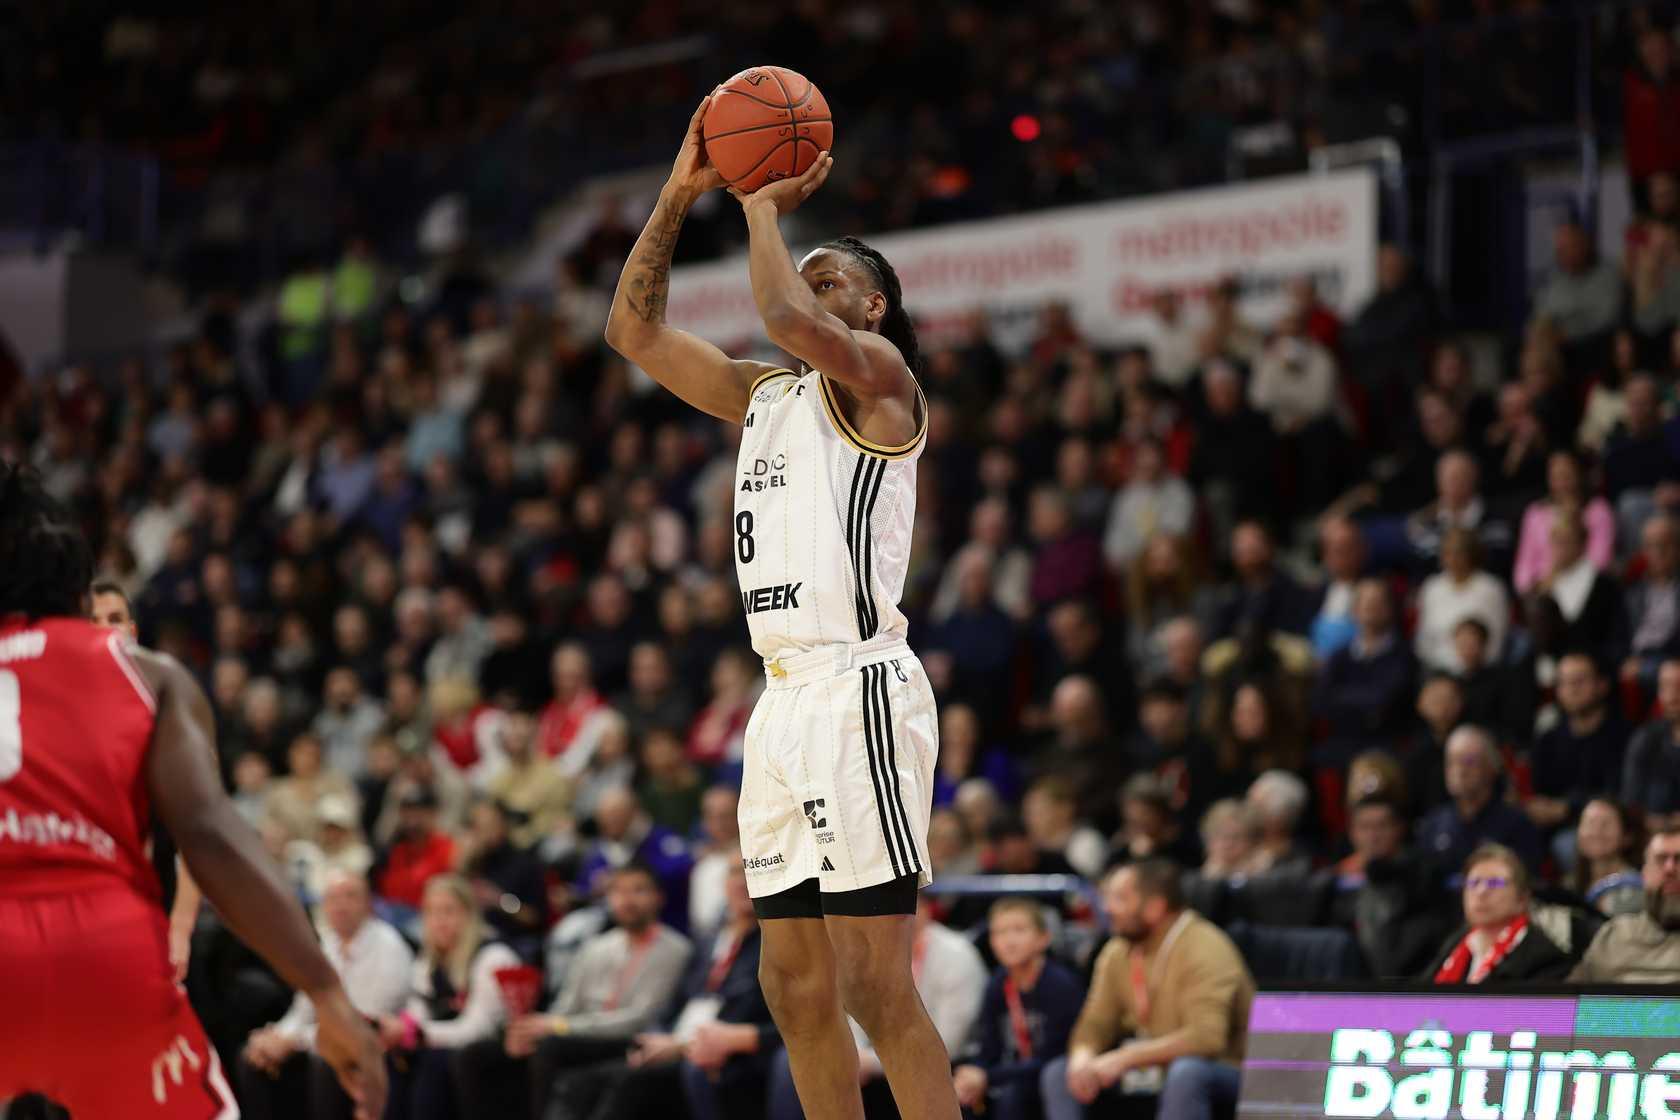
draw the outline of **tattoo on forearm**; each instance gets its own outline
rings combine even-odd
[[[655,217],[644,234],[646,244],[639,247],[625,285],[625,299],[631,311],[644,321],[650,323],[663,322],[667,300],[671,259],[684,216],[681,212],[671,211]]]

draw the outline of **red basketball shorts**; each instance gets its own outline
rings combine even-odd
[[[71,894],[0,898],[0,1078],[0,1100],[36,1091],[68,1108],[75,1120],[232,1120],[240,1116],[217,1057],[168,966],[166,921],[158,905],[123,886]]]

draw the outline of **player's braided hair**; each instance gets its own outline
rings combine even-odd
[[[29,618],[82,615],[82,602],[92,577],[91,553],[85,538],[68,513],[47,493],[34,469],[0,460],[0,616],[20,613]]]
[[[888,308],[881,324],[881,334],[898,348],[912,373],[919,373],[920,365],[919,346],[914,325],[904,306],[901,284],[894,269],[881,253],[856,237],[846,236],[826,242],[823,247],[846,252],[870,270],[887,300]]]

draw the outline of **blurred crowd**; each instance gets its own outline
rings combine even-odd
[[[512,0],[470,7],[377,0],[350,14],[292,3],[239,14],[202,6],[146,15],[60,8],[23,12],[11,32],[18,64],[0,69],[0,97],[19,110],[0,118],[0,139],[44,143],[37,156],[83,140],[159,159],[163,262],[195,291],[252,285],[333,249],[347,232],[366,231],[385,256],[411,255],[418,221],[442,195],[464,200],[479,239],[505,245],[580,178],[660,159],[701,94],[740,68],[772,61],[810,74],[824,90],[840,125],[834,183],[811,204],[823,224],[878,231],[1212,182],[1227,176],[1233,151],[1255,151],[1264,169],[1303,165],[1307,152],[1326,143],[1392,135],[1418,154],[1450,139],[1591,120],[1602,136],[1625,131],[1638,174],[1675,155],[1673,80],[1639,37],[1672,16],[1663,4],[1574,5],[1540,0],[1143,0],[1111,7],[1066,0],[1032,8],[967,0],[910,5],[812,0],[774,7],[653,0],[610,6]],[[683,252],[712,252],[736,236],[730,225],[697,222]]]
[[[929,421],[905,611],[940,704],[941,732],[917,973],[966,1107],[1006,1116],[1076,1117],[1101,1094],[1161,1095],[1171,1116],[1230,1100],[1253,979],[1407,978],[1441,982],[1680,980],[1680,166],[1672,29],[1645,13],[1622,84],[1637,214],[1611,260],[1573,220],[1553,230],[1553,259],[1520,332],[1458,331],[1401,246],[1380,247],[1376,295],[1344,316],[1301,277],[1275,324],[1249,322],[1235,277],[1195,304],[1161,291],[1147,343],[1099,349],[1053,304],[1020,354],[998,348],[983,313],[925,355]],[[790,1074],[758,983],[756,930],[734,846],[743,730],[763,680],[736,599],[731,522],[737,429],[691,412],[601,344],[610,283],[634,232],[607,218],[556,266],[550,292],[516,298],[468,257],[449,260],[421,302],[402,298],[377,237],[349,236],[337,209],[307,239],[317,256],[280,290],[274,327],[253,345],[234,296],[212,299],[194,336],[162,352],[52,370],[0,400],[0,454],[30,462],[83,523],[100,559],[94,611],[189,665],[211,695],[226,786],[318,917],[328,949],[391,1052],[396,1118],[462,1116],[798,1116]],[[1133,4],[1106,29],[1040,52],[1037,23],[985,5],[728,15],[792,63],[836,37],[890,40],[929,99],[958,72],[977,120],[1049,94],[1094,137],[1135,70],[1089,64],[1124,45],[1139,67],[1226,66],[1250,31],[1333,27],[1345,4]],[[374,92],[465,126],[495,117],[492,89],[427,68],[452,58],[474,74],[471,36],[435,56],[418,41],[382,64],[290,78],[285,36],[258,69],[232,29],[206,33],[220,54],[165,22],[87,26],[106,46],[74,63],[113,78],[135,110],[100,127],[156,142],[157,105],[276,98],[273,118],[352,153],[399,134],[365,113]],[[194,930],[188,986],[251,1115],[340,1115],[345,1104],[311,1058],[309,1011],[206,911]],[[519,49],[533,68],[675,26],[677,10],[658,6],[547,25]],[[863,178],[839,194],[875,227],[937,217],[870,192]],[[1414,24],[1543,5],[1358,5]],[[1162,941],[1183,920],[1206,1000],[1169,976]],[[1163,953],[1155,998],[1126,977],[1128,944]],[[910,128],[996,151],[986,134],[909,114]],[[1140,1059],[1127,1025],[1183,1040],[1183,1053]],[[830,96],[865,97],[871,74],[822,70]],[[998,874],[1048,876],[1030,900],[986,886]],[[860,1028],[872,1116],[892,1108]],[[1516,65],[1485,76],[1515,106],[1527,104]],[[1062,200],[1001,183],[1011,206]],[[1539,68],[1547,46],[1517,37],[1510,47]],[[42,102],[70,130],[85,106]],[[931,62],[916,51],[983,39]],[[678,79],[648,96],[691,97]]]

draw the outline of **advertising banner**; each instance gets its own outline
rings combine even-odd
[[[1519,994],[1508,989],[1483,995],[1467,990],[1382,993],[1266,992],[1257,996],[1250,1018],[1249,1048],[1244,1066],[1239,1120],[1286,1117],[1434,1120],[1651,1120],[1680,1116],[1680,999],[1603,993]]]
[[[978,309],[988,312],[1005,334],[1027,328],[1048,302],[1065,302],[1085,336],[1105,346],[1146,339],[1151,331],[1150,297],[1164,287],[1180,290],[1194,305],[1210,286],[1229,276],[1239,280],[1244,314],[1266,324],[1285,307],[1285,284],[1297,275],[1312,274],[1324,299],[1345,313],[1356,309],[1374,293],[1378,218],[1377,182],[1371,169],[1357,168],[1328,174],[1279,177],[1246,184],[1049,211],[866,238],[883,252],[900,276],[907,305],[924,330],[935,334]],[[668,320],[738,353],[763,338],[744,257],[673,269]],[[794,245],[796,259],[811,246]]]

